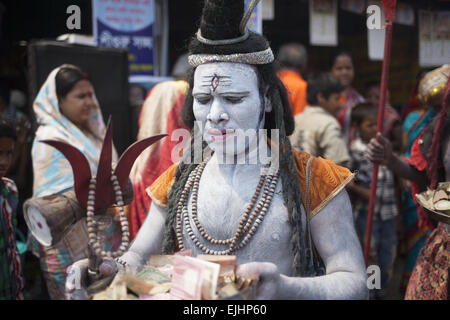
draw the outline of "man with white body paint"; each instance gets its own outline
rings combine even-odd
[[[193,129],[194,123],[201,125],[202,138],[207,145],[203,150],[204,161],[195,161],[189,148],[184,153],[181,162],[173,165],[147,189],[153,201],[148,215],[135,240],[127,252],[117,260],[118,265],[142,266],[152,254],[170,253],[183,249],[192,249],[193,254],[235,254],[239,265],[236,273],[242,276],[259,275],[256,299],[367,299],[366,274],[361,249],[354,228],[350,202],[344,187],[354,177],[349,171],[327,160],[292,151],[287,136],[293,132],[293,121],[285,90],[272,68],[273,54],[262,36],[235,28],[225,28],[244,38],[243,43],[224,45],[220,39],[233,39],[232,35],[223,35],[224,30],[216,31],[204,28],[211,2],[217,11],[215,16],[217,23],[222,23],[219,18],[234,10],[240,14],[232,14],[233,19],[223,19],[233,25],[234,20],[241,21],[243,14],[243,1],[206,1],[200,31],[191,43],[190,63],[195,68],[182,116],[187,126]],[[252,137],[244,143],[237,143],[240,131],[264,129],[278,129],[279,137],[272,136],[265,140],[256,141]],[[85,261],[79,261],[72,266],[67,284],[69,298],[82,277],[75,274],[86,274]],[[259,154],[265,151],[268,144],[272,147],[272,163],[268,172]],[[247,41],[253,50],[245,49]],[[196,148],[193,141],[190,148]]]

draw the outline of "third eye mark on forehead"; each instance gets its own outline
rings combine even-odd
[[[231,77],[227,76],[219,76],[216,74],[212,75],[214,76],[207,76],[203,78],[202,83],[202,87],[211,87],[214,93],[215,92],[219,85],[226,86],[230,86],[232,82]]]

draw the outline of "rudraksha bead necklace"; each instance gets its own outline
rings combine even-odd
[[[194,169],[190,175],[182,192],[180,199],[178,203],[176,219],[176,230],[177,240],[181,250],[184,250],[182,230],[184,226],[187,233],[195,245],[207,254],[222,255],[227,255],[246,246],[263,220],[267,212],[274,194],[279,175],[279,171],[275,174],[268,174],[268,169],[264,168],[254,194],[249,204],[246,208],[239,222],[239,225],[233,237],[222,240],[214,239],[208,234],[200,223],[197,216],[197,206],[199,182],[203,171],[207,163],[208,159],[206,159]],[[224,245],[230,244],[228,249],[220,251],[208,248],[199,241],[192,229],[188,212],[188,198],[192,188],[191,205],[191,216],[198,231],[205,240],[213,244]],[[256,202],[264,185],[264,192],[257,204]],[[238,243],[239,239],[242,242]]]
[[[123,209],[124,205],[122,192],[117,177],[112,173],[111,180],[116,198],[116,203],[119,210],[122,237],[120,246],[119,246],[118,250],[113,252],[102,250],[102,245],[99,240],[97,233],[98,233],[98,226],[94,219],[95,192],[96,184],[96,178],[91,178],[89,186],[89,191],[87,205],[87,223],[89,239],[89,243],[94,249],[95,253],[103,258],[117,258],[123,254],[129,245],[129,238],[128,223]]]

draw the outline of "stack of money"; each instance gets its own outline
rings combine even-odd
[[[152,266],[147,265],[140,271],[130,268],[126,268],[120,271],[116,276],[113,281],[107,289],[92,296],[92,300],[132,300],[139,299],[141,295],[145,295],[164,294],[170,291],[171,283],[171,278]]]
[[[190,256],[190,250],[172,255],[153,255],[141,270],[126,268],[120,271],[107,289],[92,296],[93,300],[132,300],[136,299],[147,300],[165,300],[176,299],[201,300],[224,299],[251,299],[254,286],[258,279],[247,279],[236,277],[236,256],[199,255],[195,258]]]

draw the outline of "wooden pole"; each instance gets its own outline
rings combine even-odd
[[[389,73],[389,69],[391,48],[392,32],[393,24],[392,20],[386,22],[385,44],[384,51],[384,57],[382,67],[382,74],[380,88],[380,97],[378,109],[377,132],[378,133],[382,132],[383,128],[385,105],[386,107],[386,96]],[[378,163],[374,163],[372,175],[371,191],[370,195],[367,221],[364,245],[364,256],[366,265],[368,265],[371,238],[373,221],[374,205],[376,198],[377,182],[379,165]]]

